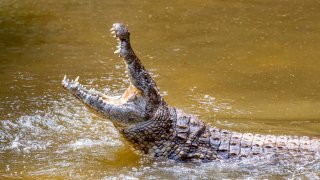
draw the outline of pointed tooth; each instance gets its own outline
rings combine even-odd
[[[113,26],[111,29],[110,27],[110,31],[114,31],[115,29]]]
[[[116,37],[116,35],[115,35],[112,37]]]
[[[67,75],[64,75],[64,79],[63,80],[65,81],[67,77],[65,76]]]
[[[118,49],[113,53],[115,54],[120,53],[120,49]]]
[[[77,76],[77,79],[76,77],[75,82],[78,82],[79,78],[79,76]]]

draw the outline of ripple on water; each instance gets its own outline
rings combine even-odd
[[[161,179],[165,178],[170,179],[221,179],[225,178],[232,179],[241,179],[286,178],[296,178],[319,179],[320,175],[320,158],[319,154],[315,157],[309,158],[302,157],[294,160],[290,157],[281,156],[281,157],[268,156],[241,160],[218,160],[213,162],[197,164],[179,163],[171,161],[149,162],[150,163],[142,162],[140,167],[131,169],[131,170],[125,172],[121,171],[116,175],[108,175],[103,179],[122,178],[155,179]]]

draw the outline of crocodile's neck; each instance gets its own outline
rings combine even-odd
[[[161,106],[157,111],[153,119],[143,122],[138,124],[132,127],[129,127],[123,130],[123,134],[133,143],[135,148],[142,151],[143,153],[148,154],[155,157],[165,157],[169,155],[172,151],[175,145],[174,136],[174,127],[177,119],[176,116],[176,112],[174,108],[170,108],[166,106]],[[162,118],[165,116],[167,118]]]
[[[204,123],[195,116],[187,114],[179,110],[177,111],[173,108],[158,111],[159,118],[155,118],[124,130],[124,135],[134,144],[135,148],[140,150],[144,153],[156,158],[163,157],[169,158],[178,161],[199,161],[206,162],[218,159],[239,159],[257,156],[261,156],[265,154],[287,154],[292,156],[307,155],[314,155],[320,151],[319,146],[319,138],[312,138],[306,137],[265,135],[246,133],[240,133],[218,128]]]

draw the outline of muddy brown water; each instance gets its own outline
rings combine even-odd
[[[95,0],[91,1],[77,0],[1,0],[0,6],[0,178],[61,179],[178,179],[265,178],[319,178],[320,166],[319,156],[306,160],[253,159],[241,161],[220,161],[203,164],[182,164],[164,160],[153,161],[132,151],[129,144],[118,132],[109,120],[94,114],[60,87],[60,82],[65,74],[72,78],[79,75],[81,83],[109,94],[121,94],[128,84],[123,62],[114,53],[116,42],[108,31],[113,23],[120,21],[128,25],[132,35],[132,45],[146,67],[153,75],[167,102],[171,105],[197,115],[207,123],[220,127],[242,132],[249,132],[265,134],[275,134],[320,136],[320,2],[315,0],[225,1],[214,0],[210,1],[143,1]]]

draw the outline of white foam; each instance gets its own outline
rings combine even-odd
[[[108,146],[112,147],[117,146],[121,146],[122,144],[119,140],[115,140],[111,138],[106,137],[99,140],[95,140],[89,139],[88,138],[76,140],[76,141],[69,144],[67,146],[72,148],[74,149],[91,148],[95,146],[102,146],[104,147]]]

